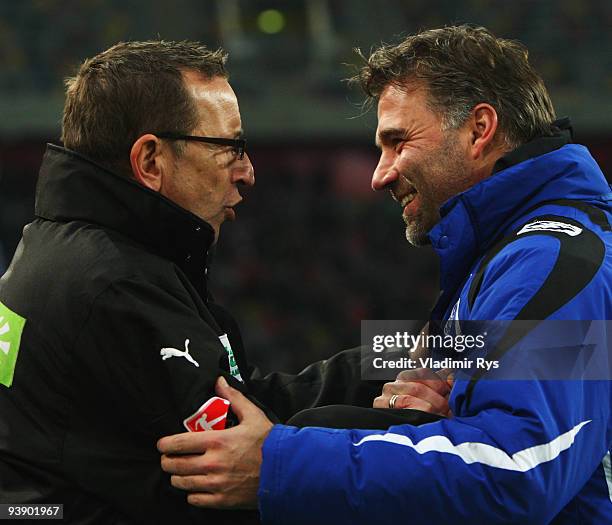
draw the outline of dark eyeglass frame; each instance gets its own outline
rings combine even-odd
[[[243,160],[246,148],[246,138],[238,138],[234,139],[214,137],[208,137],[185,135],[177,134],[169,132],[156,133],[156,137],[160,138],[174,140],[194,141],[226,146],[231,146],[239,159],[239,160]]]

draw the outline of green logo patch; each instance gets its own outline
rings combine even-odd
[[[242,378],[234,356],[233,350],[229,341],[227,334],[222,334],[219,338],[226,351],[228,355],[229,370],[231,375],[235,378],[241,382],[245,382]]]
[[[19,350],[21,340],[21,336],[25,325],[26,319],[12,311],[0,302],[0,383],[8,387],[12,384],[15,366]]]

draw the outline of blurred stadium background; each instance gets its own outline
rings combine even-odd
[[[487,26],[499,36],[522,40],[549,88],[559,116],[572,116],[577,141],[587,145],[609,177],[612,166],[612,2],[606,0],[191,0],[1,0],[0,9],[0,268],[4,270],[16,247],[23,226],[32,218],[35,182],[46,142],[58,142],[63,96],[63,78],[74,73],[78,63],[120,40],[159,39],[197,39],[212,47],[222,46],[230,52],[231,82],[238,95],[258,183],[238,210],[238,221],[224,227],[213,270],[214,294],[238,317],[251,358],[265,370],[280,369],[294,372],[312,361],[359,343],[361,319],[424,319],[437,294],[437,262],[430,249],[412,249],[404,239],[399,209],[386,194],[373,194],[368,183],[378,155],[372,145],[375,126],[375,114],[360,115],[361,96],[341,81],[352,73],[344,64],[355,63],[354,46],[367,50],[383,41],[392,41],[420,29],[465,22]]]

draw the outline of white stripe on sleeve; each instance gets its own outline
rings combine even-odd
[[[612,504],[612,466],[611,455],[609,451],[603,458],[602,463],[604,471],[608,489],[609,497]]]
[[[514,471],[525,472],[554,459],[562,452],[570,448],[574,441],[575,437],[584,426],[592,421],[588,420],[577,425],[572,429],[549,442],[521,450],[510,456],[505,451],[488,444],[477,442],[466,442],[455,445],[445,436],[439,435],[430,436],[415,444],[408,436],[392,433],[366,436],[353,446],[360,446],[369,442],[381,442],[404,446],[414,449],[417,453],[422,454],[433,452],[446,453],[458,456],[467,464],[478,463],[497,468]]]

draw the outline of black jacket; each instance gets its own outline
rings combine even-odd
[[[252,380],[237,326],[229,314],[210,299],[207,287],[207,254],[214,240],[213,228],[197,217],[132,180],[118,176],[71,151],[50,144],[45,155],[37,188],[35,220],[24,229],[23,237],[10,268],[0,282],[0,302],[26,320],[11,387],[0,385],[0,503],[64,503],[64,523],[214,523],[248,521],[253,514],[200,510],[187,505],[184,493],[171,488],[168,476],[161,471],[156,442],[162,436],[185,431],[182,422],[213,395],[214,380],[223,373],[234,386],[256,395],[267,407],[269,418],[283,421],[301,409],[333,403],[370,404],[379,387],[359,381],[359,352],[345,352],[325,362],[315,364],[297,376],[278,374]],[[230,377],[227,354],[218,337],[227,332],[245,385]],[[189,338],[189,352],[199,367],[180,356],[163,360],[159,350],[168,347],[183,350]]]

